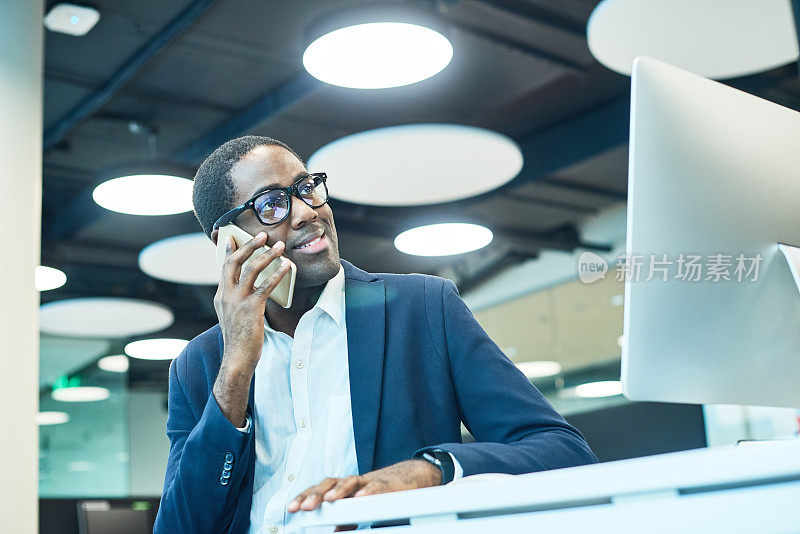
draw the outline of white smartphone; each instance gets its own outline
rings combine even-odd
[[[283,263],[288,262],[291,268],[268,297],[285,308],[289,308],[292,302],[296,273],[296,265],[288,259],[282,256],[273,261],[259,273],[254,286],[258,287],[270,276],[278,270]],[[226,257],[226,246],[230,235],[234,238],[238,249],[255,237],[232,223],[219,228],[217,240],[216,257],[220,265],[224,264]],[[255,250],[251,256],[244,262],[243,267],[261,255],[267,252],[270,248],[265,245]]]

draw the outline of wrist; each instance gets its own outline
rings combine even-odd
[[[420,487],[437,486],[442,484],[442,471],[435,465],[421,458],[412,460],[411,461],[416,463],[423,474],[421,478],[424,482]]]
[[[238,428],[244,427],[246,420],[246,413],[250,387],[253,372],[246,367],[242,368],[235,365],[227,365],[224,360],[213,387],[213,394],[222,412],[231,423]]]
[[[245,380],[249,381],[254,374],[256,365],[258,360],[244,356],[237,352],[231,351],[223,351],[223,356],[219,374],[238,381]]]
[[[434,468],[438,470],[439,474],[438,478],[438,484],[446,484],[454,480],[455,472],[455,467],[452,458],[448,452],[440,449],[428,449],[417,452],[415,458],[426,462]]]

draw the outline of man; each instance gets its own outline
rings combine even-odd
[[[232,222],[256,237],[238,249],[232,241],[225,244],[227,257],[214,303],[220,324],[195,338],[170,367],[168,434],[171,446],[163,495],[155,527],[157,533],[252,532],[275,534],[295,530],[303,511],[316,509],[323,501],[439,485],[459,477],[484,472],[523,473],[590,463],[597,461],[579,432],[564,421],[479,327],[451,281],[427,275],[370,274],[339,258],[337,235],[323,174],[309,174],[299,157],[285,144],[267,137],[245,136],[221,145],[200,167],[195,178],[193,200],[196,214],[207,235],[216,243],[219,227]],[[279,270],[256,289],[253,285],[259,272],[281,254],[297,266],[293,305],[286,310],[267,297],[287,271]],[[243,268],[244,260],[265,243],[271,250]],[[460,430],[462,420],[478,442],[462,445]]]

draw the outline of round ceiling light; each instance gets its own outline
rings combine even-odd
[[[55,268],[40,265],[35,268],[35,287],[37,291],[46,291],[58,288],[64,285],[67,279],[66,274],[60,270]]]
[[[556,375],[561,372],[562,366],[558,362],[552,361],[532,361],[530,362],[522,362],[516,364],[526,377],[530,379],[542,378]]]
[[[798,46],[791,3],[786,0],[739,0],[733,4],[728,0],[603,0],[593,11],[587,25],[587,40],[590,51],[600,63],[621,74],[631,75],[633,58],[643,54],[709,78],[723,79],[753,74],[795,61],[798,57]]]
[[[151,216],[181,213],[192,210],[192,180],[176,176],[149,174],[118,177],[107,181],[95,187],[92,195],[95,202],[106,209],[120,213]]]
[[[36,418],[36,423],[41,426],[63,424],[69,422],[70,418],[66,412],[56,411],[46,411],[37,413]]]
[[[62,402],[94,402],[107,399],[110,395],[110,391],[104,387],[81,386],[73,386],[69,387],[64,387],[53,390],[51,395],[54,400]]]
[[[106,372],[121,373],[127,372],[129,368],[129,358],[125,355],[112,355],[101,358],[97,363],[98,367]]]
[[[302,59],[305,69],[314,77],[328,84],[349,88],[366,89],[379,89],[409,85],[434,76],[449,64],[453,55],[453,48],[447,38],[437,31],[415,24],[395,22],[374,22],[349,26],[332,31],[314,40],[306,49]]]
[[[127,344],[123,351],[129,356],[140,359],[153,360],[166,360],[176,358],[186,346],[188,342],[187,340],[168,338],[159,338],[155,339],[149,339],[132,342]]]
[[[107,297],[66,299],[43,304],[40,308],[40,329],[41,333],[71,337],[94,337],[105,338],[126,337],[146,334],[162,330],[170,326],[174,320],[173,314],[167,307],[157,303],[135,299]]]
[[[575,387],[575,396],[583,398],[596,398],[613,396],[623,394],[622,385],[620,381],[598,381],[579,385]]]
[[[493,237],[491,230],[480,225],[465,223],[444,223],[423,226],[404,231],[395,238],[394,244],[397,249],[407,254],[422,256],[443,256],[460,254],[480,249],[486,246],[492,241]]]
[[[309,158],[308,165],[310,169],[325,171],[331,178],[328,183],[332,197],[349,202],[372,205],[399,206],[435,204],[463,199],[488,192],[512,180],[522,169],[523,157],[518,145],[508,137],[490,130],[469,126],[446,124],[415,124],[382,128],[358,133],[337,140],[321,148]]]
[[[140,269],[145,273],[155,278],[172,282],[197,285],[217,285],[220,278],[221,268],[215,258],[215,246],[204,233],[198,232],[167,238],[148,245],[140,252],[138,260]]]

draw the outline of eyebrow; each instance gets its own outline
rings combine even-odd
[[[273,184],[266,185],[259,188],[251,194],[250,199],[266,191],[274,189],[282,189],[281,185],[277,183],[271,183]],[[296,175],[295,176],[292,182],[294,184],[299,180],[310,175],[307,171],[305,172],[301,172]]]

